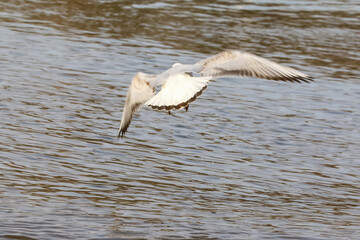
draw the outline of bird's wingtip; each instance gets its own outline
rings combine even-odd
[[[117,139],[121,138],[122,140],[124,138],[126,131],[125,129],[120,129],[117,135]]]
[[[313,82],[316,80],[311,76],[307,76],[307,79],[308,83]]]
[[[315,81],[313,77],[306,75],[306,77],[302,77],[299,82],[301,83],[305,82],[303,83],[310,83]]]

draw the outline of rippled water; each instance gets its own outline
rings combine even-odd
[[[171,1],[134,3],[130,1],[98,0],[69,1],[3,0],[0,4],[0,143],[0,238],[7,239],[357,239],[360,235],[360,55],[359,51],[360,23],[359,19],[360,7],[357,0],[338,1],[265,1]],[[175,62],[192,63],[224,49],[242,49],[294,67],[314,77],[316,82],[309,84],[280,83],[257,79],[220,79],[212,83],[199,99],[191,105],[188,112],[180,111],[172,115],[145,109],[136,114],[125,139],[117,141],[116,136],[127,87],[132,76],[137,72],[160,73]]]

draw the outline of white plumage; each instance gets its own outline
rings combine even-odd
[[[192,65],[185,65],[178,63],[174,64],[171,68],[159,75],[150,75],[143,73],[137,73],[133,78],[127,94],[118,136],[123,137],[129,126],[134,112],[142,105],[148,106],[158,110],[175,110],[183,108],[187,109],[190,103],[194,101],[205,89],[210,80],[221,77],[239,77],[244,76],[261,78],[278,81],[301,82],[307,82],[312,81],[312,78],[292,68],[287,67],[246,52],[231,50],[227,50]],[[161,90],[155,94],[156,86],[162,85]],[[194,73],[199,76],[193,76]]]
[[[145,105],[152,107],[154,109],[162,110],[164,109],[166,110],[179,109],[188,105],[188,101],[193,98],[196,94],[200,93],[212,78],[213,77],[192,77],[187,74],[181,73],[179,74],[175,74],[170,78],[162,85],[162,89],[153,97],[148,100]]]

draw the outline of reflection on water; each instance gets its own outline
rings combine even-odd
[[[99,0],[75,1],[5,0],[0,3],[0,118],[2,125],[0,129],[0,237],[7,239],[277,239],[357,239],[360,233],[359,161],[360,157],[359,84],[359,6],[356,1],[216,1],[143,1],[137,4],[131,1]],[[288,84],[255,79],[219,79],[192,105],[187,113],[181,111],[171,115],[144,109],[136,115],[125,139],[117,142],[116,135],[125,94],[132,75],[138,71],[159,73],[175,62],[191,63],[228,48],[246,50],[292,66],[316,78],[313,84]]]

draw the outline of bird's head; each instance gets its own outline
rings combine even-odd
[[[183,65],[184,64],[179,63],[175,63],[171,66],[174,67],[175,67]]]

